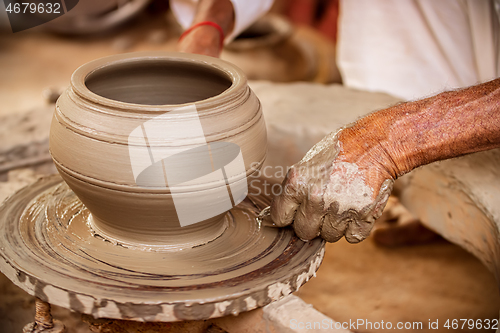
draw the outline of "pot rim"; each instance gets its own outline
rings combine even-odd
[[[177,52],[153,51],[144,51],[142,52],[136,52],[126,53],[104,57],[91,61],[77,68],[72,75],[70,80],[72,89],[76,94],[87,101],[108,107],[117,108],[131,112],[139,112],[143,113],[158,112],[165,112],[190,105],[196,104],[199,108],[232,99],[235,94],[238,96],[240,91],[245,89],[247,85],[247,79],[243,71],[236,66],[226,61],[213,57],[202,55]],[[131,103],[111,99],[102,96],[91,91],[87,86],[85,82],[90,75],[104,68],[119,64],[158,61],[175,61],[202,66],[206,66],[217,70],[231,81],[231,85],[220,94],[202,100],[180,104],[173,104],[155,105]]]
[[[290,21],[281,15],[273,14],[266,14],[241,33],[240,35],[249,30],[262,27],[268,30],[268,34],[256,38],[246,39],[239,39],[237,35],[236,38],[224,47],[231,52],[239,52],[259,49],[280,44],[292,36],[294,29]]]

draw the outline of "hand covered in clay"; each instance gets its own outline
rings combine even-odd
[[[365,116],[352,125],[326,137],[310,150],[302,160],[291,168],[283,184],[282,194],[272,201],[270,214],[274,223],[279,226],[293,225],[298,236],[306,241],[319,236],[330,242],[336,241],[344,235],[349,243],[359,242],[368,236],[375,220],[380,216],[390,194],[394,180],[418,167],[437,161],[500,147],[500,78],[471,87],[443,93],[422,100],[404,103]]]
[[[276,226],[286,226],[292,224],[297,235],[304,240],[310,240],[319,236],[329,242],[335,242],[345,235],[348,242],[355,243],[360,242],[368,236],[376,219],[380,216],[390,195],[395,177],[385,167],[377,143],[371,143],[358,136],[355,130],[349,128],[330,134],[312,148],[301,161],[293,166],[289,171],[283,183],[282,194],[274,199],[271,205],[271,217]]]

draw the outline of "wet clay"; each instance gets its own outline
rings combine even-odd
[[[114,56],[96,60],[77,69],[71,78],[71,86],[58,100],[51,127],[50,151],[58,171],[66,182],[92,214],[91,224],[94,231],[110,241],[130,247],[175,246],[181,248],[203,244],[219,236],[227,227],[223,212],[215,216],[211,215],[198,224],[181,227],[174,205],[172,191],[185,202],[192,202],[192,210],[199,209],[205,199],[217,197],[214,193],[223,188],[244,186],[247,177],[261,167],[266,155],[266,130],[259,101],[247,85],[246,77],[238,68],[219,59],[203,56],[161,52],[148,52]],[[233,144],[240,149],[244,171],[226,179],[196,183],[170,184],[166,178],[163,184],[147,186],[138,185],[131,163],[130,147],[161,151],[182,152],[205,143],[209,145],[211,157],[225,150],[224,145],[217,149],[219,143]],[[142,137],[145,124],[153,120],[162,137]],[[175,163],[173,172],[181,173],[194,162],[188,153],[185,159]],[[189,131],[194,118],[199,119],[203,133],[202,138]],[[181,137],[161,128],[186,128]],[[183,111],[193,107],[196,116]],[[147,155],[145,163],[152,163]]]
[[[112,100],[135,104],[152,105],[171,105],[192,103],[210,98],[219,95],[232,85],[231,79],[223,72],[208,66],[199,66],[180,61],[172,61],[152,60],[147,62],[119,63],[105,67],[88,75],[85,80],[86,87],[95,94]]]
[[[324,241],[302,242],[289,228],[265,228],[257,222],[256,217],[265,198],[247,198],[247,177],[260,169],[266,154],[266,130],[259,101],[247,85],[245,76],[235,67],[221,60],[204,56],[157,52],[113,56],[94,61],[79,68],[72,77],[71,86],[58,100],[51,127],[50,151],[60,175],[42,179],[13,195],[0,209],[0,270],[21,288],[45,301],[96,317],[150,321],[200,320],[248,311],[277,300],[295,291],[316,273],[324,254]],[[189,213],[207,217],[201,222],[181,227],[180,207]],[[211,205],[219,205],[222,209],[204,214]],[[211,177],[220,173],[224,178]]]
[[[365,177],[356,164],[337,159],[343,148],[342,142],[338,138],[345,127],[336,132],[332,132],[311,148],[301,161],[291,168],[283,185],[285,195],[275,198],[270,211],[271,216],[276,225],[283,226],[292,224],[298,236],[306,241],[319,236],[330,242],[335,242],[345,235],[346,239],[352,243],[358,243],[368,236],[376,219],[380,216],[392,190],[394,181],[390,179],[385,180],[376,194],[375,190],[366,183]]]
[[[247,311],[279,299],[295,291],[316,273],[324,254],[324,241],[319,239],[304,243],[288,228],[261,228],[255,219],[261,208],[246,200],[224,216],[227,227],[219,237],[205,244],[180,251],[170,248],[139,250],[114,244],[92,233],[89,223],[89,212],[58,175],[40,180],[16,193],[0,208],[0,242],[3,246],[0,253],[0,270],[12,281],[27,292],[53,304],[98,317],[153,321],[200,320]]]

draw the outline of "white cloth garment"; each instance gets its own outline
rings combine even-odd
[[[231,0],[234,9],[235,17],[235,21],[233,31],[225,39],[225,43],[229,42],[253,23],[270,9],[274,0]],[[196,7],[198,0],[170,0],[170,6],[177,20],[184,29],[187,29],[191,24],[194,18]]]
[[[500,76],[499,10],[500,0],[342,0],[340,4],[339,30],[337,54],[338,65],[345,85],[364,90],[385,92],[409,100],[421,98],[446,90],[469,86],[490,80]]]

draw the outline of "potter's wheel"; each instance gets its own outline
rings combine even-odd
[[[274,301],[296,290],[315,274],[324,256],[324,241],[317,239],[306,243],[297,238],[291,229],[259,227],[254,218],[260,210],[247,199],[227,213],[226,218],[228,227],[220,237],[206,244],[178,251],[168,250],[163,251],[128,248],[112,243],[92,234],[88,221],[89,212],[58,175],[42,179],[18,192],[8,199],[0,209],[0,270],[25,291],[48,302],[98,317],[153,321],[200,320],[247,311]]]

